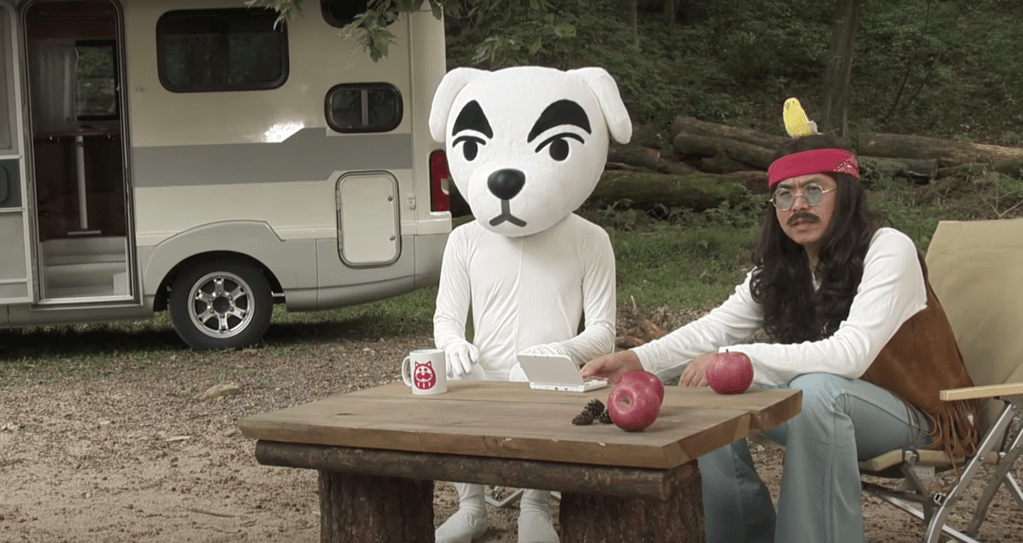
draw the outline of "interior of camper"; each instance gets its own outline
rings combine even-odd
[[[36,199],[40,302],[71,302],[131,296],[129,258],[130,210],[125,173],[125,157],[123,97],[121,90],[121,14],[111,0],[55,1],[42,0],[31,4],[22,13],[28,73],[27,85],[32,138],[31,167]]]

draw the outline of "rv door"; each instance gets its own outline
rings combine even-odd
[[[32,302],[34,295],[29,237],[31,227],[28,214],[29,202],[27,187],[26,157],[23,126],[20,76],[21,70],[18,54],[21,35],[15,10],[9,2],[0,1],[0,256],[0,304]]]

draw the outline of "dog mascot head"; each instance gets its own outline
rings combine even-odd
[[[457,188],[482,226],[498,234],[515,237],[529,235],[546,230],[576,210],[591,194],[604,168],[610,136],[624,144],[631,138],[632,125],[613,78],[603,68],[585,68],[568,71],[539,67],[515,67],[492,72],[466,68],[453,69],[442,79],[434,98],[429,123],[433,139],[445,143],[449,170]]]

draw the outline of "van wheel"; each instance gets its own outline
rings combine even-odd
[[[246,347],[259,341],[270,323],[273,303],[270,287],[266,278],[256,267],[244,262],[225,260],[201,263],[186,270],[177,277],[172,286],[169,298],[169,307],[173,324],[180,337],[195,350],[236,349]]]

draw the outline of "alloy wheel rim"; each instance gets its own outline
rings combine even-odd
[[[221,271],[207,274],[194,283],[188,297],[188,311],[190,319],[195,328],[208,337],[219,339],[226,339],[240,334],[247,328],[253,317],[252,289],[247,282],[236,274]]]

